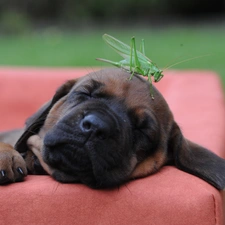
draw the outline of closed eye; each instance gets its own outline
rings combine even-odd
[[[152,115],[152,113],[144,107],[137,107],[129,112],[133,129],[143,135],[148,137],[155,138],[155,134],[158,133],[159,128],[158,123],[154,115]]]
[[[75,105],[74,104],[76,105],[87,100],[91,98],[91,94],[87,92],[79,91],[74,91],[68,96],[68,100],[71,104]]]
[[[146,111],[145,107],[137,107],[133,109],[130,109],[129,112],[129,116],[131,119],[132,124],[135,129],[145,129],[150,127],[152,122],[152,117]]]
[[[80,92],[75,93],[79,96],[92,97],[91,93],[87,92],[78,91]]]

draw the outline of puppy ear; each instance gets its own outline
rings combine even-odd
[[[71,80],[67,82],[60,87],[59,87],[54,96],[50,101],[45,104],[33,115],[29,118],[27,119],[26,123],[26,127],[24,132],[15,145],[15,149],[21,153],[25,152],[28,150],[27,145],[26,143],[28,138],[32,135],[37,134],[40,129],[44,123],[47,116],[50,110],[57,101],[64,96],[67,95],[76,82],[76,80]]]
[[[225,188],[225,160],[221,158],[212,152],[184,138],[177,124],[174,121],[174,126],[173,126],[169,142],[168,148],[172,156],[172,160],[176,167],[184,171],[194,175],[206,181],[211,184],[216,188],[221,190]]]

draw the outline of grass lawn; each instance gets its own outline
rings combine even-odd
[[[135,36],[139,47],[140,39],[145,38],[146,55],[162,69],[169,65],[189,58],[207,55],[207,56],[185,62],[175,66],[172,68],[187,69],[207,69],[216,71],[221,77],[225,88],[225,28],[221,27],[192,27],[180,28],[176,27],[171,28],[151,29],[152,28],[117,29],[108,29],[84,31],[65,33],[54,29],[50,29],[37,33],[37,32],[21,36],[11,37],[0,36],[0,65],[33,66],[57,66],[66,67],[81,66],[90,67],[107,65],[95,60],[95,58],[100,57],[117,61],[122,58],[118,55],[103,42],[101,36],[106,32],[128,44],[130,43],[130,37]]]

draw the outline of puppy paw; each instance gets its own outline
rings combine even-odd
[[[0,143],[0,184],[2,184],[16,182],[22,181],[23,179],[27,174],[26,164],[22,156],[16,150],[15,151],[11,145],[3,143]]]

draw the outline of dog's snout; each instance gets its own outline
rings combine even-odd
[[[101,115],[94,114],[91,114],[87,115],[81,120],[80,125],[82,132],[87,133],[94,133],[95,137],[99,138],[100,139],[106,139],[110,135],[111,127],[112,126],[108,119],[105,117]]]

